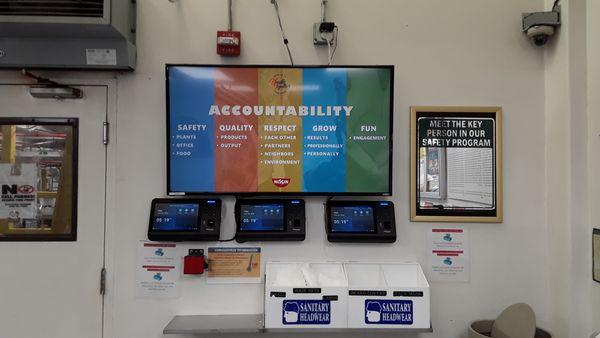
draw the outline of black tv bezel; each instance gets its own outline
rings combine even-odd
[[[330,66],[324,65],[278,65],[270,64],[248,65],[195,64],[191,64],[165,63],[166,117],[166,136],[165,140],[166,168],[167,176],[166,174],[167,195],[172,196],[220,196],[218,195],[247,197],[256,196],[392,196],[393,192],[393,126],[394,104],[394,79],[395,65],[334,65]],[[382,192],[272,192],[236,192],[196,191],[173,191],[171,188],[170,176],[171,172],[170,153],[170,141],[171,137],[170,120],[170,108],[169,69],[176,67],[219,68],[283,68],[294,69],[317,68],[327,68],[388,69],[390,72],[390,99],[389,128],[389,157],[388,180],[388,191]]]

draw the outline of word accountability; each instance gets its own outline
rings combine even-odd
[[[296,108],[296,106],[246,106],[233,105],[235,106],[225,105],[220,107],[216,105],[212,105],[209,112],[209,116],[217,115],[230,116],[230,115],[237,116],[243,115],[247,116],[251,115],[262,116],[260,115],[269,116],[342,116],[350,116],[353,106],[300,106]]]

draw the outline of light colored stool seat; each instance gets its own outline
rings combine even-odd
[[[473,338],[489,337],[496,338],[551,338],[552,336],[549,332],[536,327],[536,320],[534,311],[530,306],[524,303],[518,303],[510,306],[503,311],[496,320],[481,320],[473,322],[470,326],[468,337]]]
[[[491,337],[496,338],[531,338],[535,337],[536,325],[536,319],[534,311],[528,304],[522,303],[518,303],[512,305],[507,308],[497,317],[492,326]]]
[[[491,332],[494,321],[495,320],[480,320],[474,322],[470,325],[469,330],[468,338],[472,338],[491,337]]]
[[[494,321],[492,320],[480,320],[472,323],[469,328],[468,338],[487,338],[491,337],[491,332]],[[534,338],[552,338],[553,336],[548,332],[540,328],[536,328],[536,330]],[[594,335],[590,338],[600,338]]]

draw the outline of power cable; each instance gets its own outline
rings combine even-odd
[[[332,53],[331,51],[330,63],[332,62],[336,51],[338,46],[338,37],[339,31],[338,26],[335,26],[334,29],[334,43]]]
[[[319,35],[321,35],[321,38],[325,40],[327,45],[328,51],[328,65],[330,65],[332,60],[331,53],[331,45],[333,41],[333,36],[330,36],[328,33],[327,35],[323,32]]]
[[[323,32],[320,34],[322,39],[323,39],[327,42],[328,52],[328,65],[331,65],[336,49],[337,51],[338,38],[338,34],[339,30],[337,26],[335,26],[333,31],[331,32]]]
[[[285,34],[279,10],[279,8],[277,0],[271,0],[271,2],[274,6],[277,16],[278,22],[281,32],[284,45],[286,48],[291,65],[294,66],[294,63],[292,55],[288,44],[289,42]]]
[[[326,8],[328,1],[329,0],[322,0],[321,5],[321,22],[325,22],[326,20]]]
[[[228,30],[231,31],[233,30],[232,15],[232,0],[228,0]]]

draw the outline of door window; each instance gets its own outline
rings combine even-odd
[[[78,119],[22,119],[0,118],[0,181],[1,189],[0,212],[0,240],[38,241],[67,240],[76,241],[77,179],[77,159]]]

